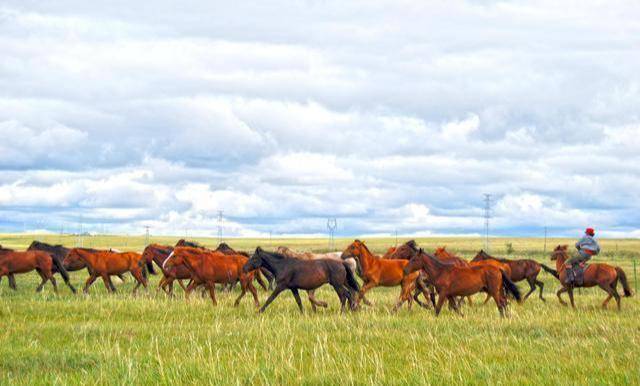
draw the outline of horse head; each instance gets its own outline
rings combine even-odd
[[[368,253],[368,250],[363,241],[356,239],[345,249],[341,255],[341,259],[345,260],[349,258],[354,258],[358,262],[363,254]]]
[[[551,255],[551,260],[553,261],[557,260],[561,257],[565,259],[569,257],[567,252],[568,248],[568,245],[558,245],[554,250]]]

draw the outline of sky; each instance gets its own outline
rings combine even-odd
[[[218,212],[223,211],[223,232],[225,237],[326,235],[328,216],[337,218],[337,235],[481,235],[484,231],[484,193],[492,194],[491,235],[542,236],[546,226],[550,236],[577,236],[589,225],[605,237],[640,237],[640,6],[635,2],[349,1],[107,1],[101,2],[0,0],[0,231],[98,232],[141,234],[148,225],[152,234],[217,236]]]

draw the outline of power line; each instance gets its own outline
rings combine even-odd
[[[489,232],[490,227],[491,211],[491,194],[484,193],[484,201],[485,205],[484,209],[485,229],[485,249],[488,253],[490,251]]]

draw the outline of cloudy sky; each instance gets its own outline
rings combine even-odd
[[[494,195],[492,233],[498,235],[541,235],[545,225],[551,234],[576,236],[585,226],[595,226],[605,236],[640,236],[640,7],[632,2],[535,2],[311,1],[214,2],[210,1],[106,1],[0,1],[0,231],[79,230],[141,234],[147,224],[153,234],[217,235],[217,210],[224,210],[224,234],[241,236],[326,233],[326,217],[338,217],[338,235],[480,234],[483,229],[483,192]]]

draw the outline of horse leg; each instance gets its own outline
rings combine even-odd
[[[9,273],[8,275],[9,287],[15,291],[17,291],[17,287],[16,283],[15,276],[13,273]]]
[[[570,300],[571,305],[574,310],[575,308],[575,306],[573,293],[573,289],[571,286],[568,290],[568,292]]]
[[[254,303],[256,308],[258,308],[260,305],[258,297],[257,290],[254,285],[250,282],[247,285],[247,287],[251,293],[254,299]]]
[[[562,288],[558,290],[556,294],[558,298],[560,303],[564,306],[567,306],[567,303],[562,299],[561,294],[568,291],[568,288],[563,286]]]
[[[404,281],[403,281],[400,295],[397,302],[392,311],[394,314],[404,303],[404,302],[411,298],[410,294],[411,292],[411,287],[412,283],[408,283]]]
[[[442,295],[443,294],[438,294],[438,299],[437,303],[435,307],[435,313],[437,317],[439,315],[441,310],[444,303],[447,299],[448,298]]]
[[[530,286],[530,289],[528,293],[523,297],[523,301],[524,301],[536,290],[535,279],[531,277],[527,277],[527,281]]]
[[[317,300],[317,299],[315,296],[315,290],[309,290],[308,292],[307,290],[309,300],[312,304],[312,305],[320,307],[327,308],[328,306],[328,304],[326,302]]]
[[[360,301],[364,301],[365,305],[371,306],[372,304],[371,302],[366,299],[365,298],[365,293],[372,288],[373,288],[378,284],[372,281],[369,281],[364,284],[361,289],[359,293],[358,300],[358,304]]]
[[[294,296],[299,309],[301,313],[304,313],[303,308],[302,302],[300,297],[299,292],[297,288],[292,288],[290,289]]]
[[[102,278],[105,286],[108,292],[113,293],[115,293],[115,288],[114,290],[113,285],[111,282],[109,275],[105,273],[104,273],[100,275]]]
[[[316,305],[312,299],[313,295],[313,291],[311,290],[312,291],[307,291],[308,298],[312,308],[312,310],[315,314],[317,311],[317,307]]]
[[[54,289],[54,293],[58,294],[58,289],[56,280],[51,272],[50,274],[49,272],[49,278],[48,278],[52,285]]]
[[[347,300],[347,296],[346,294],[348,290],[342,285],[332,283],[332,286],[336,292],[338,296],[341,303],[341,313],[345,313],[345,305]]]
[[[453,310],[461,316],[464,316],[456,302],[455,297],[451,296],[452,297],[448,297],[448,300],[450,305]]]
[[[95,273],[91,273],[90,277],[87,280],[83,289],[83,293],[88,294],[88,290],[89,288],[97,278],[97,274],[96,276]]]
[[[145,289],[146,291],[147,287],[147,284],[145,279],[140,270],[134,270],[136,271],[131,271],[131,273],[134,277],[136,279],[137,283],[133,290],[133,294],[136,294],[138,289],[141,284]]]
[[[212,301],[214,306],[217,306],[217,303],[215,295],[215,283],[206,283],[205,286],[208,287],[210,297]]]
[[[37,273],[40,275],[41,279],[41,283],[37,286],[36,291],[37,292],[41,292],[47,280],[48,280],[45,275],[40,269],[36,269]]]
[[[234,302],[234,307],[236,307],[239,305],[240,301],[245,294],[246,294],[247,286],[247,281],[246,279],[241,281],[241,293],[238,297]]]
[[[535,279],[535,283],[539,288],[540,289],[539,296],[540,300],[542,300],[543,302],[547,302],[546,301],[543,296],[544,284],[542,281]]]
[[[280,293],[286,289],[287,289],[286,286],[278,284],[272,293],[260,309],[259,312],[262,313],[267,307]]]

